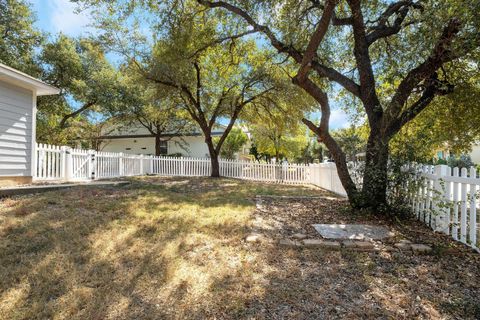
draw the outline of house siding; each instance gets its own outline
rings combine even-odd
[[[472,161],[476,164],[480,164],[480,145],[474,145],[470,154]]]
[[[155,152],[155,140],[153,137],[145,138],[127,138],[104,140],[102,144],[101,151],[110,152],[121,152],[129,154],[138,154],[153,155]],[[168,154],[180,153],[186,157],[191,157],[204,158],[209,156],[208,148],[204,141],[204,136],[189,136],[183,137],[183,141],[178,137],[171,138],[168,142]],[[183,145],[186,149],[182,148]],[[127,150],[128,147],[131,150]]]
[[[25,89],[0,81],[0,177],[13,176],[20,176],[27,177],[32,176],[32,147],[33,143],[32,138],[32,128],[34,121],[33,117],[34,111],[34,95],[32,91]]]

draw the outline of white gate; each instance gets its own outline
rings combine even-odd
[[[73,166],[70,171],[67,166],[67,172],[71,172],[71,176],[66,179],[73,180],[89,180],[95,178],[94,169],[94,159],[95,161],[94,151],[90,150],[71,149],[71,150],[66,153],[70,152],[71,159],[72,160],[68,162]]]

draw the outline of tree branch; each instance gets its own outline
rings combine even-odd
[[[391,36],[398,33],[402,29],[402,25],[411,8],[419,9],[421,10],[423,9],[422,5],[412,0],[405,0],[401,1],[398,1],[389,5],[376,21],[379,23],[371,29],[373,30],[367,35],[367,41],[368,45],[372,44],[379,39]],[[388,25],[388,21],[394,14],[396,17],[392,25]],[[413,23],[411,22],[406,25]]]
[[[366,36],[365,25],[363,15],[361,9],[360,0],[348,0],[352,13],[353,24],[352,22],[354,41],[354,54],[360,79],[360,98],[364,104],[369,121],[372,126],[383,113],[375,88],[375,81]]]
[[[337,1],[338,0],[327,0],[324,10],[316,29],[314,33],[311,37],[303,56],[300,67],[297,73],[297,77],[301,80],[305,78],[307,74],[311,67],[311,63],[315,57],[320,44],[322,41],[328,29],[328,27],[332,18]]]
[[[297,63],[301,64],[303,59],[303,55],[291,45],[287,45],[280,41],[272,31],[266,26],[258,23],[244,10],[238,7],[223,1],[218,1],[214,2],[205,0],[196,0],[203,5],[212,8],[223,8],[243,18],[253,29],[262,33],[269,39],[273,47],[280,53],[284,53],[294,59]],[[351,79],[345,76],[333,68],[327,67],[314,60],[312,63],[312,68],[317,72],[320,77],[325,77],[332,81],[336,82],[354,95],[358,97],[360,93],[359,86]]]
[[[66,126],[66,124],[69,119],[74,117],[78,115],[83,112],[92,107],[96,104],[96,101],[94,100],[86,103],[80,108],[69,114],[65,115],[64,115],[59,124],[60,129],[64,129]]]
[[[446,81],[440,81],[436,72],[426,81],[426,86],[420,98],[415,102],[407,109],[402,112],[400,116],[390,123],[387,129],[387,135],[390,137],[397,133],[403,126],[413,119],[425,109],[436,96],[449,94],[453,91],[454,87]]]
[[[251,34],[256,33],[259,31],[257,30],[252,29],[238,34],[236,35],[227,36],[219,38],[212,42],[199,48],[190,55],[190,59],[195,57],[200,53],[209,48],[213,46],[221,43],[228,40],[234,40],[245,36]]]
[[[456,56],[451,52],[450,47],[454,39],[460,30],[460,22],[456,19],[451,19],[443,31],[438,41],[429,57],[425,61],[409,72],[399,85],[388,107],[388,114],[390,121],[395,121],[394,119],[398,117],[414,88],[417,87],[420,82],[432,76],[443,64],[456,58]]]

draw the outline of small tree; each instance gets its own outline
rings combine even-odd
[[[188,21],[188,25],[179,26],[166,37],[158,40],[154,47],[151,58],[147,64],[140,66],[145,78],[156,84],[162,92],[168,91],[182,101],[181,105],[199,127],[205,138],[211,161],[211,177],[219,177],[219,164],[218,159],[223,145],[234,125],[244,109],[255,101],[261,99],[268,93],[274,90],[275,85],[261,65],[266,63],[261,53],[256,51],[254,41],[238,40],[233,44],[222,42],[206,46],[196,40],[203,37],[215,38],[215,28],[205,26],[200,22],[214,17],[206,17],[207,13],[195,11],[182,17]],[[227,124],[224,131],[217,141],[213,140],[212,132],[219,124],[220,119],[226,120]]]
[[[238,128],[233,128],[225,140],[222,148],[220,154],[221,157],[228,159],[235,159],[235,154],[242,150],[243,146],[248,142],[248,136],[244,133],[242,129]],[[213,142],[218,144],[219,138],[215,138]]]

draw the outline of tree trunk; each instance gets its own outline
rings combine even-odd
[[[206,134],[205,139],[205,141],[208,147],[211,163],[211,177],[220,177],[219,163],[218,154],[216,151],[212,138],[210,134]]]
[[[156,134],[158,135],[155,135],[155,156],[160,156],[161,154],[160,145],[161,147],[161,140],[160,135]]]
[[[211,177],[220,177],[219,162],[218,155],[213,156],[215,157],[211,157]]]
[[[383,211],[388,207],[387,201],[388,171],[389,141],[378,133],[372,131],[368,140],[366,154],[365,169],[363,179],[363,185],[360,202],[356,205],[363,208],[367,208],[376,212]]]

